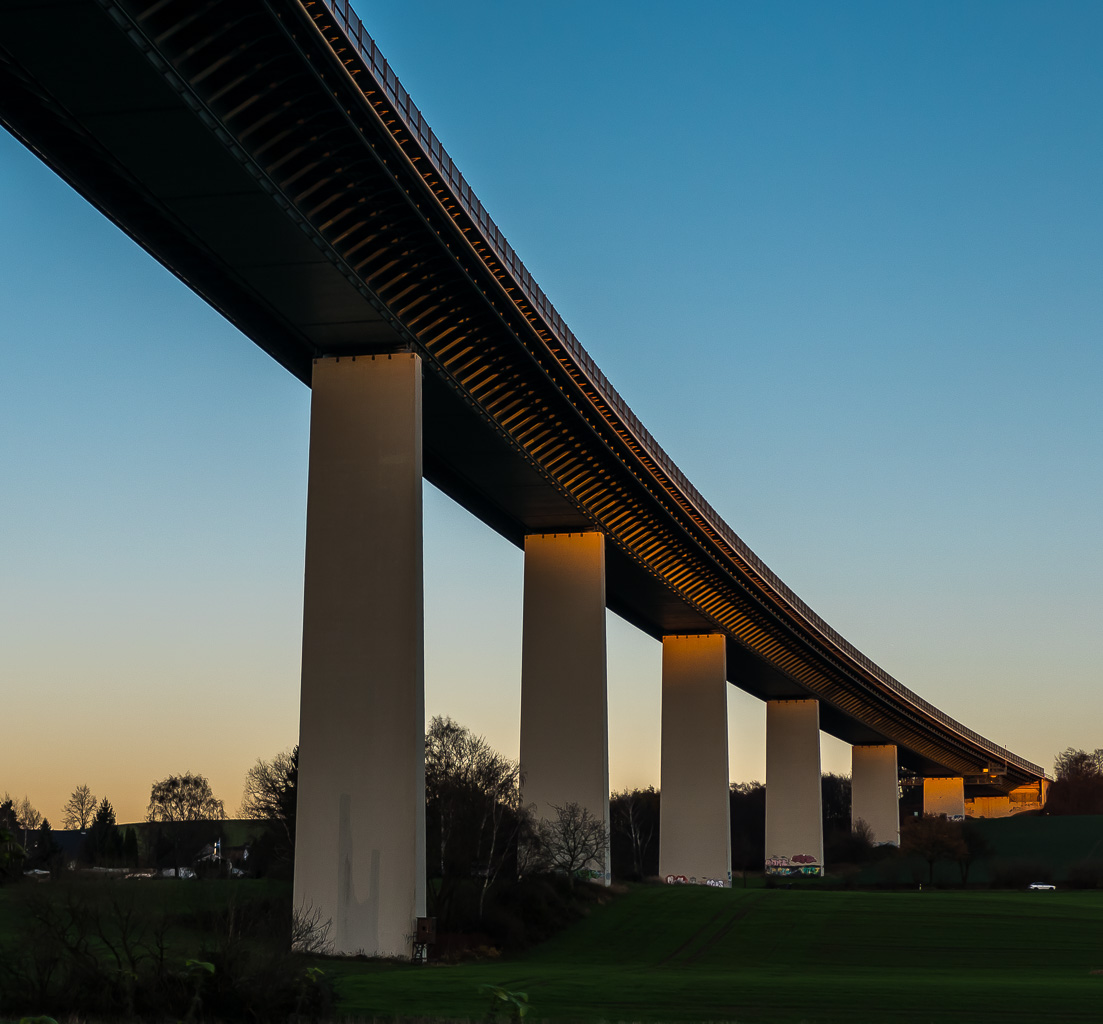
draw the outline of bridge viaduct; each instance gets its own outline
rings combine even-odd
[[[965,785],[986,782],[1005,790],[1044,778],[1043,770],[956,722],[876,666],[814,613],[755,556],[679,471],[586,354],[482,207],[344,0],[0,0],[0,116],[5,126],[115,223],[312,390],[295,895],[331,920],[337,950],[409,954],[414,918],[424,913],[423,733],[421,481],[430,481],[525,551],[520,746],[525,800],[545,815],[572,801],[608,820],[605,612],[607,606],[662,642],[661,872],[729,884],[726,685],[730,682],[767,701],[767,858],[783,870],[821,871],[819,731],[853,744],[854,810],[883,842],[897,842],[899,771],[926,777],[929,806],[961,814]]]

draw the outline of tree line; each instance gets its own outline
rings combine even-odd
[[[610,845],[613,872],[619,878],[638,879],[657,876],[661,802],[655,787],[628,789],[610,794],[610,831],[577,804],[556,809],[550,821],[537,821],[522,804],[520,766],[491,748],[487,741],[448,717],[432,718],[425,737],[427,869],[438,908],[446,917],[460,889],[476,878],[476,910],[482,915],[488,893],[499,878],[557,870],[573,877]],[[253,838],[254,871],[289,877],[293,858],[298,764],[297,747],[253,764],[247,774],[239,816],[266,824]],[[225,808],[203,775],[184,773],[153,782],[146,817],[149,824],[167,826],[144,835],[147,862],[183,862],[193,855],[196,837],[210,832],[184,826],[225,820]],[[75,859],[87,864],[137,867],[142,856],[136,828],[119,829],[111,802],[83,784],[76,787],[62,809],[62,828],[85,833]],[[25,796],[17,800],[6,793],[0,804],[0,874],[21,867],[51,867],[59,852],[52,827]],[[1103,814],[1103,748],[1092,751],[1069,748],[1058,755],[1045,809],[1048,814]],[[760,870],[765,858],[765,788],[760,782],[732,783],[729,795],[733,870],[741,873]],[[859,862],[869,857],[869,836],[850,826],[850,777],[826,772],[821,779],[825,858],[830,863]],[[935,825],[916,825],[905,817],[905,848],[967,865],[979,856],[977,838]]]
[[[141,859],[138,831],[135,826],[119,829],[114,808],[107,796],[99,800],[85,783],[75,788],[63,807],[62,826],[66,831],[80,833],[80,842],[64,851],[48,820],[35,810],[26,796],[18,801],[6,794],[0,804],[0,843],[6,854],[0,855],[0,875],[11,874],[16,864],[21,869],[60,870],[63,852],[69,861],[88,866],[119,868],[137,868]],[[223,803],[213,796],[209,782],[201,775],[186,773],[153,782],[147,816],[149,823],[211,822],[225,818]],[[166,844],[160,833],[155,833],[154,846]]]

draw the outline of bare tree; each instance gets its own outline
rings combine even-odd
[[[214,797],[209,781],[204,776],[190,773],[171,775],[153,784],[147,814],[147,821],[171,824],[163,831],[171,843],[174,870],[178,876],[184,858],[196,849],[202,833],[209,831],[208,822],[226,819],[223,802]],[[162,832],[159,828],[157,842],[159,846]]]
[[[30,850],[29,844],[32,834],[38,830],[44,817],[31,804],[28,797],[24,796],[21,800],[15,802],[14,809],[18,825],[23,833],[23,845],[26,850]]]
[[[729,791],[729,808],[732,866],[741,872],[744,887],[747,886],[747,871],[762,871],[765,859],[765,787],[759,780],[743,782],[732,782]]]
[[[25,796],[14,805],[19,827],[26,831],[36,830],[42,823],[42,814],[36,810],[30,802],[28,797]]]
[[[1056,756],[1055,763],[1056,780],[1049,789],[1045,808],[1048,814],[1065,815],[1092,814],[1103,813],[1103,748],[1090,752],[1072,748],[1068,748]]]
[[[1055,775],[1060,778],[1083,774],[1095,777],[1103,775],[1103,748],[1090,751],[1068,747],[1055,757]]]
[[[572,802],[562,806],[553,805],[555,817],[541,821],[541,829],[552,868],[565,873],[573,883],[576,874],[592,863],[604,864],[609,841],[609,834],[604,822],[596,817],[586,808]]]
[[[291,941],[291,949],[298,953],[310,955],[330,955],[333,951],[333,943],[330,935],[332,919],[323,919],[321,910],[310,903],[305,902],[292,910]]]
[[[610,813],[613,830],[628,839],[632,854],[632,870],[637,879],[645,876],[645,855],[653,841],[658,821],[659,795],[652,785],[645,790],[637,789],[614,792],[610,800]]]
[[[242,803],[239,812],[241,817],[276,823],[280,831],[286,854],[294,850],[297,791],[298,745],[277,755],[270,762],[259,758],[247,772]]]
[[[82,784],[75,789],[63,808],[62,824],[65,829],[78,829],[84,832],[90,824],[95,813],[97,805],[97,800],[88,786]]]
[[[961,822],[961,844],[955,848],[955,858],[958,862],[962,885],[967,884],[971,867],[975,862],[990,857],[993,851],[991,846],[984,834],[971,821]]]
[[[547,830],[544,822],[537,818],[535,812],[535,803],[520,808],[519,815],[517,843],[517,873],[519,878],[548,872],[550,863],[550,857],[547,845]]]
[[[902,826],[901,852],[905,854],[916,854],[928,863],[928,882],[933,885],[934,864],[940,860],[959,860],[967,856],[966,845],[962,837],[962,823],[948,819],[945,815],[924,814],[918,817],[905,818]]]
[[[824,772],[821,776],[821,810],[825,842],[829,842],[833,836],[839,834],[849,835],[851,831],[852,782],[850,774]]]
[[[486,740],[448,718],[437,716],[431,720],[425,739],[425,781],[427,809],[434,825],[434,834],[439,830],[439,844],[433,855],[438,856],[442,877],[457,871],[465,875],[485,865],[484,847],[487,834],[496,835],[501,822],[500,805],[503,800],[508,808],[516,801],[518,766],[492,749]]]
[[[171,775],[153,784],[147,814],[148,821],[168,822],[221,820],[226,817],[222,800],[215,799],[208,780],[201,775],[186,773],[178,776]]]
[[[512,853],[520,819],[519,770],[517,763],[494,751],[487,741],[449,718],[437,716],[430,721],[425,740],[426,833],[442,881],[436,897],[438,916],[446,920],[456,881],[474,875],[483,878],[478,906],[481,917],[487,893]]]
[[[487,742],[448,717],[433,716],[425,736],[425,785],[427,809],[439,829],[439,841],[433,856],[439,856],[439,867],[442,879],[454,873],[454,861],[458,858],[470,860],[459,847],[468,845],[457,841],[457,833],[462,825],[471,823],[472,797],[477,791],[476,779],[483,761],[495,755]],[[462,874],[470,870],[470,865],[463,865]]]
[[[481,852],[480,869],[483,879],[479,900],[479,916],[483,915],[486,894],[496,879],[519,830],[521,818],[520,771],[517,763],[496,753],[485,762],[480,773],[479,786],[482,793],[482,814],[479,827],[478,848]]]

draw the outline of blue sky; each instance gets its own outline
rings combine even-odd
[[[1046,766],[1063,746],[1103,747],[1100,421],[1103,308],[1102,8],[1093,3],[704,3],[504,4],[402,2],[357,5],[365,24],[486,207],[603,371],[709,501],[776,572],[834,626],[899,679],[972,728]],[[152,780],[183,770],[203,771],[232,811],[248,765],[295,742],[309,393],[105,221],[8,136],[0,137],[0,522],[0,675],[7,709],[0,784],[55,818],[68,791],[85,781],[129,818],[141,816]],[[427,709],[462,721],[516,755],[521,555],[431,489],[427,494]],[[611,771],[613,786],[658,783],[658,645],[610,620]],[[763,776],[762,705],[732,689],[730,710],[733,779]],[[825,742],[825,766],[846,770],[846,748]]]

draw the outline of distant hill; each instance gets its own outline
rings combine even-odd
[[[1020,815],[1007,818],[974,820],[970,822],[985,838],[992,848],[992,860],[1016,860],[1035,861],[1049,868],[1055,881],[1066,881],[1070,868],[1088,859],[1103,863],[1103,815],[1064,816]],[[976,881],[989,881],[991,865],[978,865]]]

